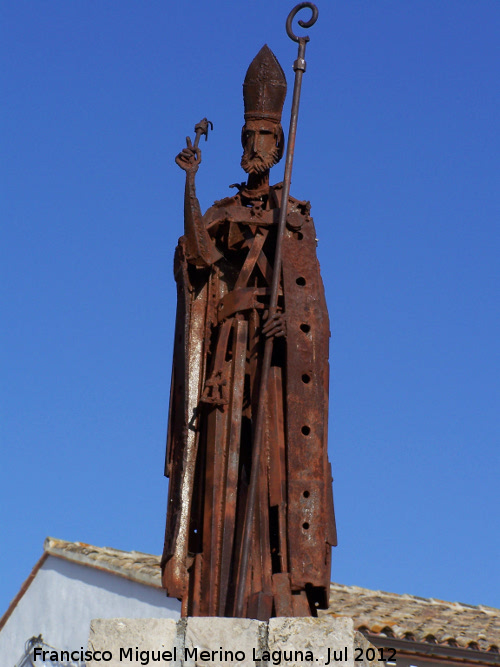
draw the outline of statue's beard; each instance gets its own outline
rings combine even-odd
[[[280,154],[279,147],[275,146],[269,153],[263,154],[258,154],[250,155],[246,148],[245,148],[241,161],[241,166],[246,173],[260,174],[263,173],[279,162],[280,158]]]

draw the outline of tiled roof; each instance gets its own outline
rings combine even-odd
[[[500,645],[500,609],[422,598],[406,594],[396,594],[331,583],[330,609],[325,613],[337,616],[351,616],[357,628],[372,636],[386,636],[401,640],[487,652],[498,653]],[[160,557],[133,551],[127,552],[105,547],[97,547],[82,543],[46,538],[44,546],[45,553],[106,571],[151,586],[161,588]]]
[[[128,552],[106,547],[99,547],[79,542],[69,542],[55,538],[47,537],[44,543],[44,549],[45,553],[84,565],[100,569],[125,578],[154,587],[161,588],[160,557],[135,551]]]
[[[402,640],[464,648],[476,651],[490,651],[498,654],[500,643],[500,610],[482,605],[478,606],[418,597],[407,594],[396,594],[331,583],[330,609],[325,613],[336,616],[349,616],[353,618],[357,628],[372,635],[387,636]]]

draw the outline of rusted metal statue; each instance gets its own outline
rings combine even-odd
[[[307,28],[316,21],[317,9],[308,2],[299,4],[287,18],[287,34],[299,44],[284,183],[270,186],[269,169],[283,157],[284,136],[280,120],[286,92],[286,78],[273,52],[265,45],[249,66],[243,86],[245,124],[242,130],[242,167],[248,174],[248,182],[237,185],[238,194],[216,202],[203,216],[195,192],[195,176],[201,161],[198,139],[209,131],[206,118],[195,127],[196,138],[175,159],[186,174],[185,199],[185,229],[175,253],[174,272],[178,287],[178,298],[165,473],[170,480],[163,564],[163,583],[168,595],[182,599],[182,615],[251,617],[265,620],[273,616],[309,616],[328,606],[331,546],[336,544],[330,467],[327,457],[328,367],[329,321],[316,252],[316,236],[309,203],[289,197],[289,192],[305,47],[308,37],[295,37],[291,25],[296,12],[306,6],[314,10],[311,20],[298,23]]]

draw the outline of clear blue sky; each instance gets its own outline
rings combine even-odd
[[[227,186],[242,179],[239,138],[242,121],[241,86],[248,63],[266,41],[275,52],[290,80],[284,119],[287,126],[296,48],[283,28],[292,1],[217,2],[5,0],[0,8],[1,90],[1,335],[0,612],[4,610],[41,554],[44,536],[156,553],[162,550],[167,483],[162,475],[170,377],[175,295],[171,256],[182,229],[183,176],[172,159],[203,115],[215,124],[204,150],[197,186],[202,208],[231,193]],[[496,0],[321,1],[319,21],[310,32],[292,190],[295,196],[311,200],[332,324],[331,357],[330,449],[340,545],[334,552],[332,579],[345,584],[500,607],[499,285],[500,219],[499,156],[500,3]]]

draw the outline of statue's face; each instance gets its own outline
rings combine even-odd
[[[278,123],[267,120],[248,120],[242,130],[242,142],[244,150],[241,162],[242,168],[248,173],[261,173],[269,169],[278,162],[281,156],[281,152],[278,146],[278,142],[282,131],[281,127]]]

